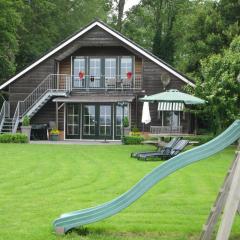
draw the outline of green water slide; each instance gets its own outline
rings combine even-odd
[[[85,209],[64,214],[54,221],[53,225],[55,230],[59,234],[63,234],[72,229],[78,227],[95,222],[99,221],[116,214],[127,207],[139,198],[153,186],[161,180],[169,175],[182,168],[188,165],[200,160],[208,157],[222,150],[240,138],[240,120],[236,120],[233,124],[217,137],[207,143],[180,154],[165,162],[159,166],[155,168],[148,174],[144,177],[129,190],[118,197],[110,201],[95,207]]]

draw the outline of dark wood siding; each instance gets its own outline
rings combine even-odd
[[[31,124],[49,124],[50,121],[52,121],[56,122],[56,103],[50,100],[33,116],[31,120]],[[63,107],[59,110],[58,115],[58,126],[59,130],[64,130],[64,107]]]
[[[18,101],[21,101],[25,99],[42,81],[50,74],[54,73],[55,67],[55,63],[54,59],[47,59],[49,60],[45,61],[31,70],[32,71],[28,72],[11,84],[10,83],[9,90],[9,100],[11,104],[11,113],[13,114],[14,111]]]
[[[155,94],[164,91],[163,85],[161,81],[161,76],[164,74],[168,75],[171,79],[169,84],[166,88],[165,90],[171,89],[175,89],[182,90],[182,89],[186,84],[181,80],[175,77],[175,76],[168,72],[164,69],[153,62],[145,58],[143,58],[143,66],[142,70],[143,82],[143,88],[146,92],[141,96]],[[156,103],[151,103],[150,106],[150,112],[152,120],[152,122],[146,126],[145,130],[149,130],[149,126],[152,125],[160,125],[160,121],[158,119],[158,114],[157,110],[158,104]],[[137,124],[140,129],[142,128],[141,119],[141,118],[143,103],[139,102],[138,104],[136,116],[140,116],[137,119]],[[184,128],[187,129],[190,127],[190,122],[188,117],[187,114],[184,123]]]
[[[19,100],[24,100],[37,86],[41,82],[50,74],[57,73],[56,61],[59,61],[59,73],[64,74],[71,74],[71,55],[94,56],[94,55],[105,56],[115,56],[128,55],[135,56],[135,70],[136,74],[142,74],[143,81],[143,85],[142,89],[146,92],[138,93],[137,97],[158,93],[164,90],[161,81],[161,74],[169,74],[171,81],[167,88],[168,90],[173,88],[181,90],[185,83],[156,64],[143,56],[103,30],[99,27],[95,27],[87,33],[74,41],[68,46],[64,48],[34,68],[29,72],[25,74],[9,86],[9,98],[11,105],[11,113],[15,112],[15,106]],[[55,104],[49,101],[32,119],[33,123],[47,123],[50,121],[55,121]],[[142,103],[138,101],[134,101],[131,106],[132,113],[131,117],[133,125],[137,124],[140,129],[142,125],[141,123]],[[159,124],[157,117],[157,104],[150,104],[150,108],[152,120],[151,126]],[[63,129],[63,108],[59,114],[59,128]]]

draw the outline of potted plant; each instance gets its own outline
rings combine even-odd
[[[50,140],[53,141],[58,141],[59,140],[59,136],[60,132],[58,129],[52,129],[50,132]]]
[[[124,117],[123,121],[124,133],[125,136],[129,135],[130,131],[129,122],[128,117]]]
[[[30,141],[31,133],[31,128],[32,128],[30,124],[30,120],[29,116],[24,116],[22,123],[21,130],[22,134],[24,134],[28,137],[28,141]]]

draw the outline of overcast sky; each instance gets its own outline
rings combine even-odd
[[[133,6],[139,3],[141,1],[139,0],[126,0],[125,2],[125,6],[124,11],[127,11],[128,10]]]

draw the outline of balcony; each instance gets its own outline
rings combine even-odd
[[[72,81],[71,85],[73,90],[75,89],[79,90],[88,91],[95,90],[116,91],[140,91],[142,88],[142,76],[140,75],[136,75],[129,77],[125,77],[117,75],[112,77],[108,77],[104,75],[98,76],[94,76],[86,75],[84,76],[71,76]]]

